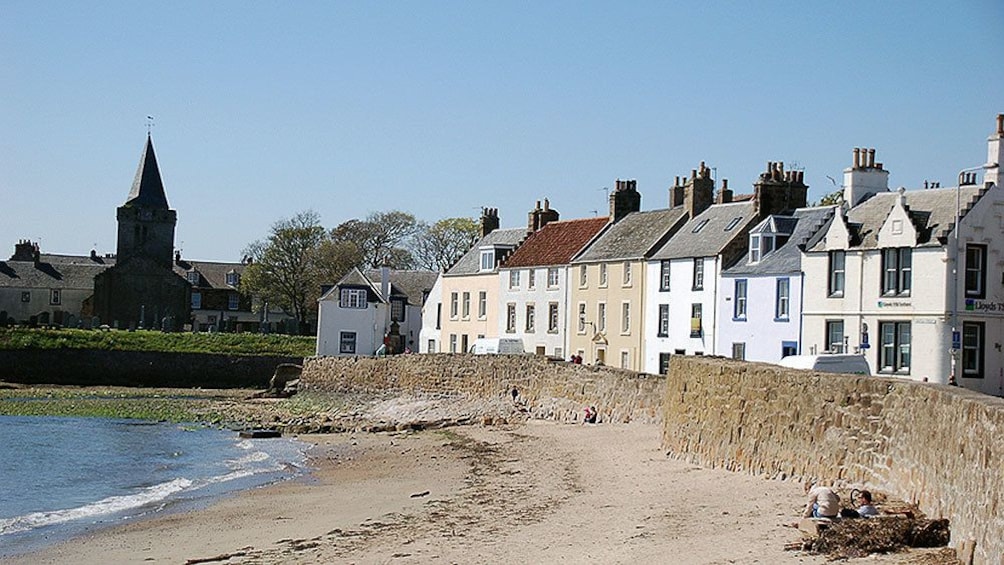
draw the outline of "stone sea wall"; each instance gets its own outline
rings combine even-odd
[[[974,563],[1004,565],[1004,400],[953,387],[884,378],[825,374],[715,358],[673,356],[665,393],[662,445],[674,455],[699,464],[779,478],[816,478],[876,488],[917,504],[928,516],[950,518],[953,546],[975,542]]]
[[[395,393],[441,396],[462,396],[468,399],[494,400],[511,397],[513,387],[518,391],[517,403],[533,418],[568,422],[581,421],[585,406],[595,406],[598,411],[598,421],[617,422],[637,421],[655,423],[661,422],[665,378],[604,367],[599,368],[552,361],[544,357],[532,355],[509,356],[454,354],[430,354],[378,358],[323,357],[306,359],[301,380],[301,389],[330,392]]]
[[[302,363],[303,359],[299,357],[271,356],[246,356],[192,353],[173,353],[71,349],[20,349],[16,350],[0,350],[0,381],[30,384],[52,384],[90,386],[96,385],[111,386],[234,388],[266,388],[277,365],[281,363]]]

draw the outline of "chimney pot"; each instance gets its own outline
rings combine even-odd
[[[997,134],[1003,136],[1004,136],[1004,114],[997,114]]]
[[[697,171],[696,169],[692,169],[691,174],[691,179],[695,179],[697,176]]]
[[[860,168],[860,148],[853,148],[853,168],[856,169]]]
[[[722,188],[723,190],[728,189],[728,179],[723,179],[722,182]]]
[[[873,168],[875,164],[875,150],[876,149],[872,148],[868,150],[868,166],[869,168]]]

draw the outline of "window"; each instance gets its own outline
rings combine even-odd
[[[734,313],[733,320],[745,320],[747,317],[747,279],[740,279],[735,281],[735,293]]]
[[[667,353],[659,353],[659,365],[658,370],[660,375],[667,375],[669,367],[671,354]]]
[[[513,303],[508,303],[507,306],[506,329],[506,333],[515,333],[516,329],[516,305]]]
[[[668,337],[669,323],[669,304],[659,304],[658,337]]]
[[[348,332],[344,331],[340,332],[339,341],[339,352],[342,354],[356,354],[356,332]]]
[[[691,320],[691,328],[690,337],[695,338],[700,338],[702,335],[702,312],[703,308],[701,303],[692,303]]]
[[[436,324],[435,329],[441,329],[442,309],[442,302],[436,304],[437,308],[436,317]]]
[[[457,319],[459,312],[459,307],[458,292],[452,292],[450,300],[450,315],[451,319]]]
[[[732,358],[736,360],[745,360],[745,343],[739,342],[735,343],[732,343]]]
[[[366,308],[366,290],[362,289],[353,289],[347,288],[340,291],[340,301],[339,305],[341,308],[364,309]]]
[[[781,357],[783,358],[788,356],[797,355],[798,345],[797,347],[797,342],[789,341],[782,341],[782,348]]]
[[[462,319],[468,319],[470,315],[470,292],[462,292]]]
[[[907,322],[880,322],[879,326],[880,336],[880,357],[879,361],[880,371],[887,372],[909,373],[910,368],[911,324]]]
[[[494,249],[489,250],[482,250],[480,257],[481,258],[480,265],[480,271],[486,271],[494,269],[494,258],[495,254]]]
[[[195,285],[199,283],[200,277],[199,272],[193,269],[186,272],[186,279],[190,284]]]
[[[470,353],[469,345],[469,341],[468,334],[461,334],[461,340],[460,351],[464,353]]]
[[[579,271],[579,287],[586,287],[588,282],[587,271],[587,265],[581,265]]]
[[[623,286],[628,286],[631,284],[632,276],[632,266],[630,262],[624,262],[623,267]]]
[[[235,287],[239,284],[239,275],[235,271],[231,271],[226,274],[226,284],[230,286]]]
[[[535,269],[528,269],[528,289],[533,290],[535,287]]]
[[[548,333],[557,333],[559,325],[559,304],[556,302],[549,303],[548,318]]]
[[[671,262],[668,260],[662,260],[660,264],[660,282],[659,291],[670,291],[671,273]]]
[[[450,353],[457,353],[457,334],[450,334],[449,341],[449,349]]]
[[[760,247],[761,243],[761,238],[759,234],[755,234],[750,236],[750,244],[749,259],[750,263],[758,263],[761,258],[761,251]]]
[[[201,309],[202,304],[201,303],[202,298],[201,293],[197,292],[193,292],[191,295],[191,305],[192,309]]]
[[[622,305],[621,328],[621,334],[630,334],[631,324],[630,302],[623,302]]]
[[[844,353],[844,325],[842,320],[831,320],[825,322],[826,340],[826,349],[831,353]]]
[[[405,301],[401,299],[392,299],[390,303],[391,309],[391,320],[394,321],[401,322],[405,321],[405,315],[406,311],[405,306]]]
[[[228,310],[239,310],[239,294],[233,293],[228,295]]]
[[[578,334],[585,334],[586,322],[586,304],[580,302],[578,305]]]
[[[962,376],[968,378],[983,378],[984,372],[984,348],[985,324],[982,322],[964,322],[962,328]]]
[[[608,279],[607,266],[606,264],[600,264],[599,269],[599,287],[606,287],[608,283]]]
[[[704,276],[704,258],[695,258],[693,265],[693,283],[692,290],[703,290]]]
[[[620,359],[620,368],[625,369],[630,369],[630,356],[628,351],[622,349]]]
[[[776,292],[775,319],[782,320],[788,320],[790,313],[790,278],[779,278],[776,282]]]
[[[49,300],[50,305],[61,305],[61,289],[51,289],[50,292],[50,302]]]
[[[547,284],[548,288],[555,288],[559,285],[558,274],[559,272],[557,268],[552,267],[547,269]]]
[[[882,290],[883,295],[909,295],[911,288],[912,248],[888,248],[882,250],[882,267],[883,271]]]
[[[485,319],[487,312],[487,300],[486,291],[479,291],[478,314],[478,319]]]
[[[828,296],[833,297],[843,297],[845,286],[845,251],[841,250],[829,251],[828,282]]]
[[[526,304],[526,310],[525,331],[528,333],[535,333],[535,304]]]
[[[693,228],[692,233],[698,233],[708,224],[709,220],[710,219],[703,219]]]
[[[986,294],[987,248],[985,245],[966,245],[965,282],[965,293],[966,297],[979,298],[985,298]]]
[[[22,291],[21,294],[21,302],[25,303],[29,303],[31,299],[31,295],[30,291]]]
[[[515,269],[509,271],[509,289],[518,289],[520,284],[520,271]]]
[[[597,332],[606,332],[606,303],[600,302],[597,306]]]
[[[742,217],[733,217],[729,222],[724,229],[725,232],[730,231],[735,228],[742,219]]]
[[[436,342],[434,339],[431,339],[427,340],[427,353],[436,353]]]

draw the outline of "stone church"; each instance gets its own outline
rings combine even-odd
[[[151,139],[149,134],[130,193],[125,203],[117,209],[118,234],[115,265],[94,276],[94,313],[103,323],[121,328],[137,328],[178,329],[191,318],[191,285],[174,270],[174,241],[177,213],[169,207]]]

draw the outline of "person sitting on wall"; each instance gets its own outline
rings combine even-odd
[[[880,515],[877,509],[872,503],[872,494],[868,490],[863,490],[859,493],[857,501],[860,505],[857,512],[860,517],[872,517]]]
[[[585,414],[584,419],[584,423],[596,424],[597,412],[595,406],[590,406],[584,409]]]
[[[830,487],[818,485],[814,482],[807,482],[804,487],[808,500],[802,517],[822,518],[835,519],[838,515],[840,510],[839,503],[839,497]]]

